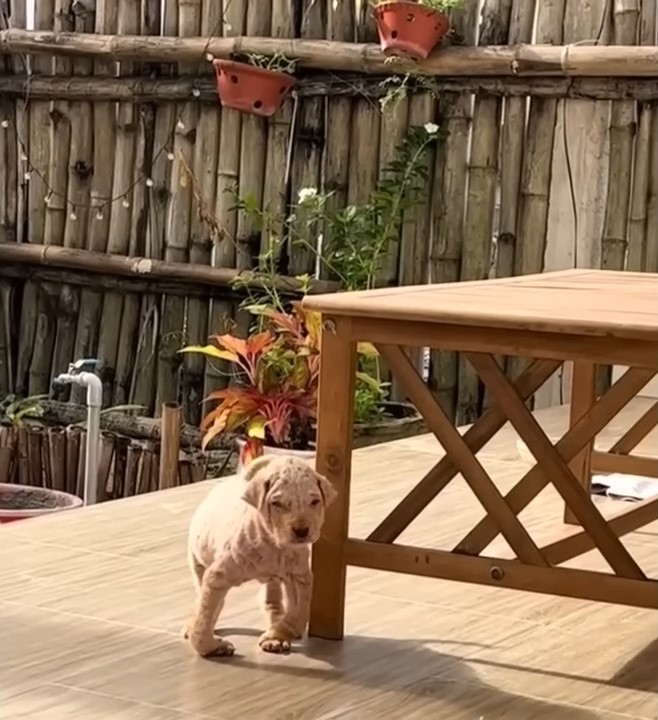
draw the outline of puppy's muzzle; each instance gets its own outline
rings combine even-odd
[[[298,527],[293,527],[293,537],[296,542],[306,542],[309,538],[309,528],[305,526]]]

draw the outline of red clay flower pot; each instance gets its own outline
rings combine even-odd
[[[77,508],[83,506],[83,501],[76,496],[60,491],[38,487],[0,483],[0,524],[5,524],[11,522]]]
[[[266,117],[272,116],[279,110],[286,95],[295,84],[296,80],[293,76],[273,70],[268,70],[243,63],[225,60],[214,60],[213,65],[215,70],[218,93],[222,105],[240,111]]]
[[[402,52],[417,59],[425,59],[448,32],[450,25],[447,15],[412,1],[406,0],[381,3],[374,8],[374,14],[379,34],[382,51],[386,53],[396,52]]]

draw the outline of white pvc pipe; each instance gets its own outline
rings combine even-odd
[[[100,432],[100,411],[102,403],[102,383],[99,377],[93,373],[83,371],[78,373],[63,373],[57,377],[57,382],[79,385],[87,388],[87,430],[84,487],[84,499],[85,505],[96,504],[97,496]]]

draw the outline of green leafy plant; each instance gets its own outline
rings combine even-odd
[[[288,58],[283,53],[276,53],[270,56],[256,53],[251,53],[246,56],[247,62],[251,65],[265,70],[269,70],[281,72],[288,74],[293,74],[297,65],[297,60]]]
[[[43,401],[50,397],[46,394],[32,396],[25,398],[18,398],[14,395],[8,395],[0,404],[0,424],[5,423],[17,426],[21,425],[24,417],[42,417],[44,413]]]

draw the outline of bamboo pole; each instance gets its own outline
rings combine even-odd
[[[628,241],[628,228],[631,191],[634,139],[636,127],[636,110],[635,103],[631,101],[617,101],[612,103],[610,122],[610,156],[605,213],[601,252],[601,265],[602,269],[620,270],[624,268]],[[615,45],[626,45],[636,42],[640,13],[639,0],[615,0],[613,4],[613,19],[614,39]]]
[[[471,146],[468,173],[464,238],[460,276],[460,281],[479,280],[489,277],[492,262],[493,238],[495,232],[494,221],[498,175],[500,117],[502,105],[500,98],[477,94],[474,103]],[[459,410],[457,421],[460,425],[472,423],[479,415],[483,404],[483,394],[478,376],[465,358],[461,355],[459,359],[457,396]],[[482,28],[479,38],[480,45],[504,43],[508,36],[512,5],[511,0],[484,0],[481,10]],[[517,144],[522,147],[518,136]]]
[[[280,110],[268,120],[267,141],[267,150],[264,175],[262,207],[267,210],[275,225],[271,230],[272,234],[276,234],[280,237],[284,235],[283,221],[286,216],[290,183],[290,160],[297,156],[291,152],[295,142],[291,136],[293,113],[298,104],[295,98],[287,96]],[[274,37],[293,37],[298,24],[297,11],[301,7],[286,0],[273,0],[272,7],[271,29],[270,34]],[[260,254],[273,252],[279,258],[282,249],[281,244],[271,248],[271,237],[270,228],[263,227],[260,238]],[[297,97],[297,84],[294,91]],[[290,194],[294,202],[294,194]]]
[[[235,208],[235,194],[239,186],[242,116],[240,112],[227,108],[222,108],[221,115],[217,169],[216,195],[214,199],[214,221],[216,225],[216,234],[211,254],[211,263],[214,268],[229,268],[236,267],[236,245],[238,214]],[[224,38],[236,36],[245,31],[247,4],[247,0],[230,0],[223,9],[222,22],[222,34]],[[211,333],[222,333],[232,325],[233,304],[216,300],[211,303],[208,327]],[[225,387],[227,383],[227,364],[223,361],[216,363],[205,363],[204,395]]]
[[[291,168],[290,191],[292,202],[296,202],[301,189],[310,187],[317,188],[321,186],[322,163],[326,142],[326,105],[321,98],[306,98],[297,100],[296,107],[297,115],[294,128],[295,133]],[[327,31],[325,13],[321,3],[314,0],[304,0],[301,5],[301,37],[305,39],[325,38]],[[294,276],[308,273],[312,275],[316,267],[317,255],[298,245],[289,249],[288,273]],[[300,208],[297,222],[303,227],[307,222],[304,209]],[[314,227],[310,229],[312,244],[315,240],[322,228]]]
[[[391,74],[405,74],[410,71],[428,75],[447,76],[466,75],[507,76],[578,76],[653,77],[658,59],[658,47],[612,46],[563,46],[546,44],[509,46],[469,47],[451,47],[437,51],[428,59],[417,62],[399,60],[392,62],[380,51],[379,45],[320,40],[309,40],[244,36],[213,38],[207,46],[207,52],[218,58],[227,58],[235,54],[281,54],[297,59],[301,67],[339,71]],[[13,29],[0,31],[0,53],[31,53],[75,58],[82,56],[110,59],[117,61],[164,62],[195,62],[200,58],[207,42],[203,37],[184,38],[152,37],[126,34],[106,35],[75,33],[58,33]],[[551,7],[545,12],[555,12]]]
[[[551,184],[555,127],[557,118],[557,100],[550,98],[531,98],[529,106],[519,194],[516,245],[514,257],[514,275],[520,275],[541,272],[543,268],[547,230],[549,197]],[[550,5],[537,3],[537,42],[562,43],[566,0],[558,0]],[[528,363],[518,358],[509,358],[506,371],[511,378],[516,377]]]
[[[161,442],[159,472],[159,489],[165,489],[173,487],[177,484],[179,454],[180,446],[181,408],[177,403],[163,403],[161,419]]]
[[[0,274],[10,263],[41,266],[104,275],[111,275],[119,277],[152,278],[174,283],[182,283],[197,284],[215,288],[219,286],[230,287],[239,279],[254,289],[262,288],[265,281],[252,273],[239,271],[232,268],[220,268],[177,262],[163,261],[140,257],[131,257],[119,254],[108,255],[80,249],[61,248],[50,245],[37,246],[28,244],[0,243]],[[271,282],[273,287],[284,294],[294,294],[299,292],[302,286],[296,278],[280,276]],[[329,281],[314,281],[310,287],[310,293],[317,294],[331,292],[337,288],[336,283]]]
[[[640,271],[645,269],[649,244],[657,245],[658,241],[652,240],[649,230],[648,214],[649,196],[649,179],[652,151],[651,141],[652,135],[652,124],[658,123],[658,110],[650,104],[640,103],[637,109],[637,131],[634,148],[634,164],[632,184],[632,192],[629,213],[627,270]],[[658,9],[654,0],[642,0],[639,27],[639,40],[642,45],[652,46],[656,43]],[[652,155],[658,155],[658,151],[654,150]]]
[[[91,165],[93,171],[89,177],[89,210],[86,216],[84,247],[89,250],[103,252],[108,246],[111,214],[108,208],[102,206],[103,200],[112,197],[114,156],[116,145],[115,103],[104,101],[92,104],[91,141],[93,147]],[[76,336],[74,344],[73,357],[95,357],[97,352],[103,294],[92,288],[84,288],[81,293]],[[118,0],[105,0],[97,6],[94,21],[95,33],[109,33],[117,31]],[[116,70],[116,64],[110,61],[95,61],[91,78],[66,78],[65,81],[90,83],[110,81]],[[83,388],[76,386],[70,389],[73,402],[84,402],[85,393]],[[86,96],[80,99],[90,99],[90,94]]]
[[[432,225],[434,229],[434,241],[430,252],[432,282],[456,282],[459,278],[464,237],[464,218],[466,194],[468,151],[471,126],[472,100],[471,95],[446,93],[441,97],[439,106],[446,138],[439,156],[440,164],[436,167],[432,211]],[[456,353],[432,350],[430,354],[430,386],[446,413],[453,419],[457,413],[458,358]],[[453,26],[469,45],[475,43],[477,23],[477,8],[475,3],[468,3],[464,9],[453,14]]]
[[[268,128],[266,119],[255,115],[243,114],[241,124],[240,156],[239,165],[238,191],[241,198],[251,197],[258,208],[262,208],[265,171],[265,160],[267,156],[267,140]],[[253,268],[260,243],[259,228],[256,220],[243,210],[237,214],[235,267],[242,270]],[[272,20],[272,7],[271,0],[247,0],[245,31],[248,36],[259,36],[270,32]],[[237,333],[243,336],[247,334],[253,318],[249,313],[236,307],[234,314]]]
[[[29,96],[34,101],[62,98],[72,102],[89,100],[94,103],[95,116],[101,104],[116,101],[131,103],[172,103],[194,97],[196,102],[213,107],[209,109],[216,113],[218,99],[214,78],[181,76],[136,78],[128,77],[108,78],[96,75],[92,77],[50,78],[31,77]],[[432,80],[433,92],[480,92],[492,95],[502,95],[525,101],[526,96],[568,98],[590,100],[621,100],[626,99],[647,102],[658,100],[658,79],[650,77],[641,78],[587,77],[490,77],[465,76],[449,78],[439,77]],[[363,96],[379,99],[387,93],[382,83],[387,77],[378,75],[367,76],[347,74],[328,76],[319,72],[310,76],[299,78],[295,90],[298,97],[327,97],[350,104],[350,97]],[[0,75],[0,96],[10,98],[25,98],[27,75],[14,75]],[[280,124],[283,109],[269,123]],[[90,220],[90,229],[97,226],[98,221],[94,215]],[[160,104],[156,121],[156,126],[165,107]],[[158,150],[166,138],[166,132],[163,141],[155,144]]]

